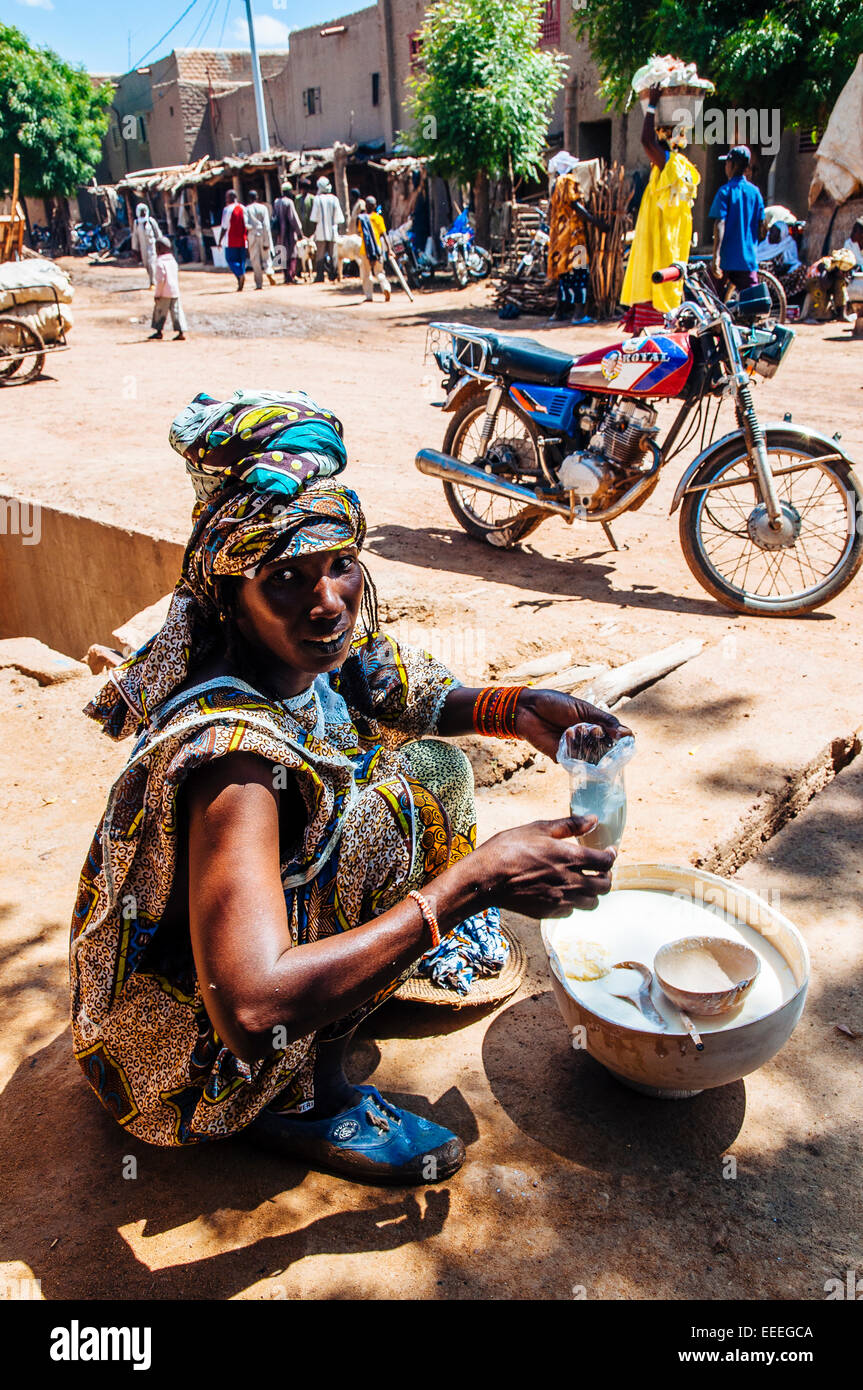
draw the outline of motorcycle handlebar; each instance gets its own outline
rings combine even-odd
[[[656,270],[652,273],[652,282],[656,284],[667,282],[676,281],[682,278],[683,274],[682,268],[677,264],[667,268]]]

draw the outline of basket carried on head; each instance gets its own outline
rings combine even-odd
[[[632,86],[645,111],[649,101],[650,90],[655,87],[661,88],[661,95],[657,103],[655,122],[656,127],[671,127],[683,124],[694,125],[703,107],[705,96],[715,90],[713,83],[698,76],[695,64],[685,63],[671,54],[661,56],[655,55],[633,75]]]
[[[704,107],[705,89],[681,85],[674,87],[664,88],[656,106],[655,127],[673,127],[681,124],[694,125]],[[646,111],[649,101],[649,93],[641,90],[638,95],[642,107],[642,111]]]

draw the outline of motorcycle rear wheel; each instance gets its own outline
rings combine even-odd
[[[507,548],[517,544],[538,527],[545,518],[542,514],[537,516],[534,508],[482,490],[445,482],[443,489],[452,514],[465,531],[474,538]],[[495,423],[495,432],[489,446],[490,454],[497,448],[509,450],[524,467],[513,466],[511,470],[499,469],[500,475],[518,481],[522,472],[541,478],[536,428],[526,414],[508,400],[499,409]],[[455,414],[447,428],[442,451],[466,463],[482,466],[477,459],[481,431],[486,409],[487,395],[473,395]]]
[[[708,492],[693,492],[684,497],[679,520],[681,547],[690,570],[706,590],[733,611],[764,616],[792,617],[804,615],[826,604],[849,584],[863,562],[863,530],[857,522],[863,511],[863,487],[848,463],[841,461],[819,464],[776,477],[777,495],[794,543],[771,550],[758,545],[752,534],[769,535],[758,511],[761,503],[755,483],[742,481],[752,473],[742,440],[736,440],[719,455],[707,461],[692,480],[692,486],[741,477],[739,485]],[[792,431],[767,430],[767,452],[774,469],[823,456],[826,448],[817,441],[806,441]]]

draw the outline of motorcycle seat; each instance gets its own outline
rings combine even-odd
[[[566,382],[574,361],[574,357],[545,347],[532,338],[489,332],[484,335],[488,339],[492,349],[490,365],[496,372],[528,382],[559,385]]]

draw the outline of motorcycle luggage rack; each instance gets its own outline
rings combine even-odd
[[[487,371],[488,359],[491,347],[484,332],[460,323],[432,322],[427,331],[424,363],[432,357],[443,372],[456,368],[463,373],[481,381],[494,381],[494,375]]]

